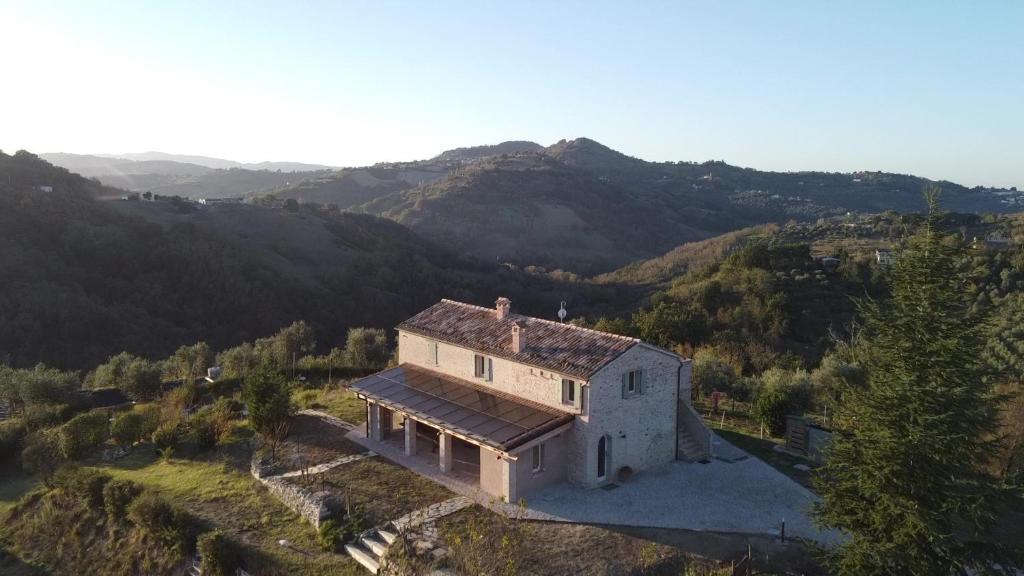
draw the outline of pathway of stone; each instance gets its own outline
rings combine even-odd
[[[447,500],[427,506],[409,513],[395,520],[390,523],[395,529],[401,532],[414,528],[426,523],[431,522],[454,513],[472,505],[476,502],[470,498],[463,496],[458,496]]]
[[[274,478],[285,478],[322,473],[341,465],[378,455],[372,451],[368,451],[364,453],[345,456],[335,460],[322,464],[303,469],[291,471],[272,477]]]

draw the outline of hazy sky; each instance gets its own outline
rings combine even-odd
[[[721,160],[762,169],[889,170],[982,185],[1024,185],[1024,1],[865,1],[537,2],[193,2],[0,1],[0,150],[130,153],[147,150],[210,155],[245,161],[288,160],[348,165],[429,157],[447,148],[524,138],[546,144],[585,135],[629,154],[651,160]]]

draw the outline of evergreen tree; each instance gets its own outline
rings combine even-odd
[[[956,266],[963,244],[945,241],[938,229],[937,193],[927,192],[929,207],[927,222],[908,242],[891,271],[891,298],[883,303],[869,301],[860,303],[865,323],[864,349],[859,355],[869,375],[865,384],[845,390],[841,412],[849,428],[836,435],[816,482],[823,500],[814,513],[821,526],[842,530],[849,538],[826,555],[826,564],[839,576],[851,575],[1007,573],[1007,549],[993,542],[989,532],[1001,492],[998,482],[986,473],[986,465],[995,454],[999,399],[991,390],[981,352],[984,346],[983,319],[970,315]]]

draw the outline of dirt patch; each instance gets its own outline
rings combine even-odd
[[[615,575],[670,575],[687,574],[696,576],[728,574],[725,564],[689,555],[671,545],[596,526],[576,524],[524,521],[502,518],[479,506],[473,506],[439,521],[438,530],[458,554],[460,548],[478,558],[495,558],[505,567],[512,565],[519,574],[542,576],[590,574]]]
[[[344,508],[361,511],[371,525],[379,525],[431,504],[443,501],[454,496],[449,490],[400,466],[380,457],[373,457],[341,465],[319,476],[313,481],[315,489],[329,491],[333,500]],[[299,477],[288,480],[297,483],[302,483]]]
[[[342,457],[362,453],[366,451],[363,447],[345,438],[346,430],[324,421],[319,417],[301,414],[292,418],[287,438],[278,449],[277,454],[280,467],[283,471],[291,471],[326,463]]]

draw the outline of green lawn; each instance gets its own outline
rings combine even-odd
[[[727,427],[723,428],[713,425],[712,429],[721,437],[739,448],[760,459],[805,487],[813,490],[811,480],[812,472],[799,470],[793,466],[800,464],[805,464],[813,469],[814,465],[810,461],[785,453],[775,451],[775,447],[782,442],[766,439]]]
[[[329,390],[319,389],[298,389],[293,392],[293,400],[299,408],[320,410],[352,424],[359,424],[366,421],[366,411],[365,402],[361,400],[351,391],[339,388]]]
[[[150,446],[138,446],[132,454],[114,462],[89,461],[88,465],[106,472],[117,478],[128,479],[164,494],[193,514],[209,527],[219,527],[244,545],[250,566],[271,569],[271,573],[294,574],[358,574],[360,569],[348,556],[323,552],[318,548],[316,531],[268,493],[265,488],[226,454],[239,446],[229,446],[219,454],[193,459],[175,458],[165,461],[158,459]],[[290,541],[299,551],[283,548],[277,542],[282,539]]]

